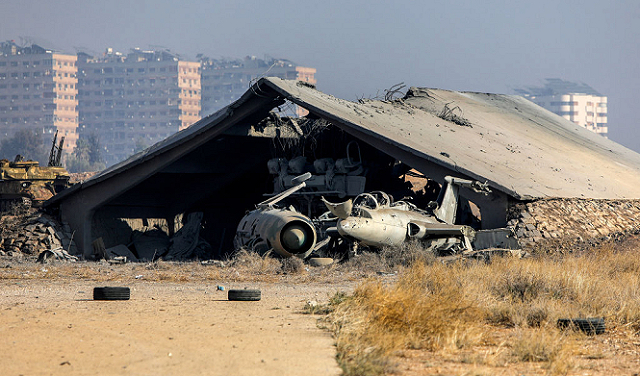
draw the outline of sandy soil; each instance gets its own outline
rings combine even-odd
[[[339,375],[340,370],[335,360],[335,348],[330,334],[318,328],[317,316],[301,314],[301,309],[308,300],[325,301],[339,289],[345,291],[350,286],[271,283],[235,283],[225,288],[261,288],[262,300],[258,302],[232,302],[227,300],[227,291],[216,291],[217,282],[188,282],[184,283],[132,281],[123,284],[131,288],[131,301],[92,301],[93,286],[123,285],[117,282],[105,283],[79,280],[65,281],[0,279],[0,369],[3,375],[290,375]]]
[[[318,328],[318,316],[302,314],[306,301],[325,302],[338,291],[352,292],[355,286],[367,278],[379,278],[391,284],[398,276],[378,273],[378,265],[319,268],[308,268],[294,272],[283,272],[279,262],[268,258],[227,267],[204,266],[197,263],[169,263],[110,265],[106,263],[57,263],[49,265],[0,257],[0,375],[337,375],[341,372],[335,360],[336,349],[329,332]],[[484,344],[470,349],[436,351],[405,350],[390,359],[393,375],[543,375],[551,373],[544,362],[516,362],[506,345],[517,329],[488,327]],[[640,375],[640,343],[637,336],[619,328],[608,328],[606,334],[582,338],[567,361],[573,363],[567,375]],[[92,301],[92,291],[95,286],[130,286],[131,301]],[[218,284],[227,288],[261,288],[262,300],[258,302],[232,302],[227,300],[227,291],[217,291]]]

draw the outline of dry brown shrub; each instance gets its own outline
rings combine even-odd
[[[268,253],[261,255],[257,253],[242,249],[234,257],[230,262],[230,266],[238,271],[238,272],[251,275],[255,275],[276,274],[282,272],[282,265],[279,260],[273,257]]]
[[[385,286],[380,281],[369,280],[357,288],[352,298],[346,300],[329,316],[336,336],[340,361],[346,374],[375,374],[383,371],[387,364],[386,357],[395,350],[408,348],[433,350],[447,348],[456,349],[472,345],[480,341],[483,312],[468,299],[461,285],[447,275],[451,268],[440,264],[427,265],[418,261],[394,286]]]
[[[424,248],[419,241],[408,241],[397,247],[385,247],[379,252],[380,258],[389,268],[394,268],[398,266],[408,267],[419,261],[427,264],[431,264],[436,261],[436,256],[433,251],[424,249]]]
[[[567,374],[570,370],[574,368],[574,363],[571,359],[572,353],[575,346],[575,339],[564,334],[555,329],[544,328],[522,330],[516,333],[516,337],[512,344],[512,355],[522,362],[544,362],[549,370],[551,374]]]
[[[362,252],[364,253],[352,257],[348,260],[342,264],[344,269],[356,270],[362,272],[369,272],[374,273],[380,271],[389,271],[389,267],[384,261],[380,254],[376,252]]]
[[[304,263],[301,258],[295,257],[286,258],[281,260],[281,267],[284,272],[288,274],[300,274],[305,271],[305,267]]]

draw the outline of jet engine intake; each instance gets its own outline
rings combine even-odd
[[[314,226],[307,217],[293,210],[273,208],[262,208],[250,212],[239,223],[234,242],[236,248],[247,247],[258,252],[264,252],[272,250],[283,257],[290,257],[294,256],[305,259],[314,249],[317,240],[317,236]]]
[[[287,223],[279,232],[279,240],[277,245],[272,243],[274,246],[274,250],[281,255],[287,257],[296,256],[304,258],[308,256],[315,246],[316,238],[316,233],[314,227],[304,221],[298,220]]]

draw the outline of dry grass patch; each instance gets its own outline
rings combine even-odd
[[[439,264],[427,265],[423,262],[418,262],[392,286],[386,286],[379,281],[369,280],[357,288],[352,297],[343,301],[330,316],[334,333],[336,333],[339,361],[346,375],[373,375],[383,373],[390,364],[386,359],[395,351],[408,348],[433,350],[447,348],[457,349],[472,345],[480,341],[483,312],[465,294],[461,286],[448,281],[449,268]]]
[[[416,262],[402,274],[395,284],[387,286],[378,281],[367,280],[329,316],[338,346],[338,356],[346,375],[376,375],[392,368],[391,360],[394,352],[410,349],[420,349],[458,357],[460,363],[479,358],[460,351],[481,347],[509,349],[491,352],[500,355],[483,361],[485,365],[496,366],[502,363],[539,363],[549,374],[566,374],[575,368],[575,358],[584,354],[590,337],[583,334],[556,329],[556,323],[559,318],[605,317],[607,330],[622,333],[637,342],[640,329],[640,258],[629,251],[616,253],[611,245],[590,252],[553,258],[541,256],[528,259],[494,258],[490,263],[476,262],[457,263],[447,266],[423,259]],[[504,329],[511,332],[502,343],[486,343],[481,336],[483,326],[486,331]]]
[[[518,360],[524,362],[542,362],[546,363],[546,367],[554,374],[565,374],[569,371],[574,368],[574,363],[571,358],[575,347],[575,336],[571,336],[571,334],[563,333],[555,329],[547,328],[539,328],[535,329],[528,329],[518,330],[515,337],[512,341],[512,355]]]

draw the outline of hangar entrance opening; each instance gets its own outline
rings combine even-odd
[[[272,112],[267,117],[257,122],[240,124],[228,129],[225,133],[187,153],[108,202],[95,212],[92,222],[92,233],[94,238],[102,237],[107,249],[120,244],[126,245],[136,257],[158,257],[170,248],[170,239],[186,227],[188,213],[202,213],[199,224],[195,225],[200,242],[187,245],[196,249],[195,257],[224,259],[233,252],[233,240],[237,226],[246,211],[254,209],[256,204],[290,187],[292,177],[308,172],[314,177],[308,181],[305,190],[288,198],[280,206],[293,206],[300,212],[312,218],[318,217],[326,211],[321,196],[332,202],[344,201],[366,191],[384,191],[397,200],[410,197],[418,207],[424,207],[438,196],[440,185],[432,179],[326,121],[318,118],[281,118]],[[462,205],[463,211],[457,215],[463,223],[480,228],[478,214],[472,212],[469,205]],[[155,247],[152,252],[141,247]]]

